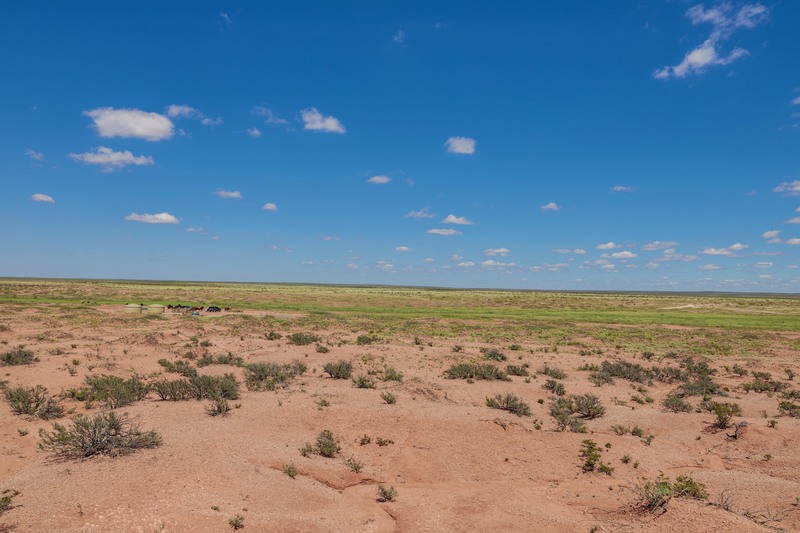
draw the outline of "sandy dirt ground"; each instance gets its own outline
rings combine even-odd
[[[107,374],[175,379],[157,361],[196,363],[198,357],[231,353],[249,363],[302,361],[309,369],[275,391],[248,391],[244,385],[228,416],[208,416],[208,401],[160,401],[155,394],[122,409],[147,430],[154,429],[163,437],[163,446],[116,457],[100,456],[82,460],[57,460],[38,447],[40,429],[50,430],[54,423],[14,414],[4,400],[0,406],[0,489],[20,491],[0,519],[1,531],[40,532],[217,532],[234,530],[229,521],[240,514],[245,532],[543,532],[638,531],[747,532],[800,529],[800,463],[796,457],[800,427],[797,419],[778,413],[779,395],[740,391],[739,387],[753,378],[729,372],[732,364],[767,372],[793,389],[784,368],[800,369],[796,352],[783,341],[791,335],[778,333],[763,357],[730,357],[710,363],[719,371],[713,378],[730,391],[724,400],[738,403],[743,413],[735,421],[748,423],[739,439],[728,438],[731,431],[710,428],[715,416],[708,412],[675,413],[664,410],[662,400],[679,385],[659,382],[636,384],[617,378],[613,384],[595,387],[580,366],[622,359],[648,366],[679,365],[685,354],[648,360],[604,346],[603,353],[582,354],[578,346],[561,346],[556,354],[537,338],[524,339],[516,346],[398,335],[363,346],[354,341],[366,331],[338,330],[315,331],[328,352],[288,343],[286,336],[300,329],[267,327],[260,319],[297,317],[297,313],[240,312],[198,317],[165,316],[151,319],[125,314],[121,306],[97,307],[87,314],[43,305],[8,309],[0,320],[0,354],[22,344],[40,359],[35,364],[2,367],[6,387],[44,385],[54,394],[83,385],[85,376]],[[544,364],[564,369],[567,394],[596,394],[606,409],[605,416],[586,422],[587,433],[559,432],[548,408],[553,394],[542,387],[548,377],[536,373]],[[662,474],[673,480],[684,473],[707,486],[708,500],[674,498],[656,513],[638,509],[635,486]],[[502,381],[446,379],[442,372],[457,362],[484,361],[480,348],[498,348],[509,358],[497,366],[527,364],[531,376]],[[324,364],[341,360],[353,362],[355,375],[375,375],[376,389],[356,388],[350,379],[333,379],[321,370]],[[337,457],[302,456],[299,449],[329,429],[342,447]],[[596,441],[613,473],[583,472],[580,450],[584,439]],[[520,416],[486,406],[486,397],[513,392],[531,406],[532,417]],[[68,413],[61,423],[78,414],[103,412],[103,407],[64,398]],[[243,368],[214,364],[197,369],[202,374],[234,373],[243,383]],[[649,439],[615,433],[611,426],[640,427]],[[378,502],[378,484],[397,489],[394,502]],[[404,374],[402,382],[378,379],[387,365]],[[389,406],[380,395],[387,391],[396,395],[397,403]],[[346,464],[348,458],[364,465],[359,473]],[[283,473],[288,464],[296,467],[296,478]],[[283,337],[267,340],[271,328]],[[696,407],[702,398],[686,398]]]

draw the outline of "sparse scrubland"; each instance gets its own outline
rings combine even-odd
[[[644,294],[580,294],[285,285],[0,279],[0,355],[4,452],[0,459],[0,531],[265,531],[744,531],[800,531],[800,467],[793,447],[800,437],[800,332],[800,299],[736,295]],[[199,316],[125,314],[122,303],[133,302],[230,306],[230,311]]]

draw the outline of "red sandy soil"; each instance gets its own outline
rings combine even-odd
[[[781,416],[773,429],[762,415],[778,416],[778,397],[732,390],[749,379],[721,371],[714,379],[732,389],[730,400],[740,404],[748,426],[740,440],[728,440],[725,431],[710,431],[711,413],[666,413],[660,403],[675,386],[656,382],[646,387],[654,402],[643,406],[631,401],[632,385],[623,379],[599,388],[590,384],[579,365],[621,357],[648,366],[653,364],[631,354],[578,355],[578,348],[563,347],[558,354],[535,350],[544,345],[531,338],[519,352],[502,347],[512,364],[528,363],[533,374],[545,363],[565,369],[568,394],[596,393],[606,408],[606,416],[588,422],[589,434],[558,432],[548,409],[550,394],[541,387],[547,377],[513,377],[511,382],[448,380],[441,373],[453,363],[480,359],[479,349],[487,344],[425,338],[421,346],[403,335],[374,345],[355,346],[355,331],[318,331],[330,344],[330,353],[317,353],[313,347],[266,340],[264,328],[237,325],[235,313],[200,319],[174,316],[145,321],[109,307],[81,322],[73,312],[40,309],[4,315],[0,354],[22,343],[41,359],[37,364],[2,368],[9,386],[43,384],[53,393],[81,385],[88,374],[147,375],[163,371],[158,359],[179,360],[193,337],[213,343],[206,351],[214,356],[231,352],[250,362],[306,362],[308,371],[277,392],[249,392],[242,385],[241,405],[224,418],[206,415],[206,401],[164,402],[153,395],[124,409],[146,429],[154,429],[163,436],[163,446],[117,457],[97,457],[79,461],[57,461],[38,448],[40,428],[51,429],[52,423],[14,415],[4,401],[0,407],[0,488],[20,491],[0,522],[22,532],[216,532],[233,530],[227,521],[238,514],[244,516],[245,532],[532,532],[646,531],[739,532],[800,529],[800,465],[795,456],[800,430],[797,419]],[[661,473],[671,478],[686,473],[709,488],[709,500],[672,499],[662,514],[638,510],[633,488],[642,478],[653,479]],[[389,365],[405,374],[403,383],[378,381],[376,389],[356,389],[350,380],[332,380],[321,370],[326,361],[352,360],[357,375]],[[785,380],[784,367],[798,368],[796,353],[776,343],[769,358],[749,359],[726,358],[713,366],[741,364]],[[298,450],[325,429],[331,430],[343,448],[337,458],[303,457]],[[603,460],[615,468],[612,475],[582,472],[581,441],[592,438],[603,450]],[[529,403],[534,417],[520,417],[485,406],[486,397],[513,392]],[[649,446],[631,435],[617,436],[612,425],[640,426],[654,438]],[[381,503],[376,500],[378,483],[397,488],[397,501]],[[212,364],[199,370],[204,374],[235,372],[241,382],[242,369]],[[352,472],[343,461],[352,457],[365,464],[361,473]],[[731,512],[714,505],[723,494],[733,499]],[[382,402],[380,392],[391,391],[399,398],[394,406]],[[63,401],[74,414],[87,412],[82,402]],[[289,463],[299,470],[294,480],[282,471]],[[393,444],[377,446],[378,437],[392,440]],[[453,344],[463,344],[464,353],[453,353]],[[372,437],[368,445],[358,443],[364,434]],[[330,407],[317,407],[318,399],[327,399]],[[627,465],[620,460],[627,453],[634,460]]]

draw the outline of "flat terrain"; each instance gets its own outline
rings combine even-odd
[[[0,362],[5,392],[0,398],[0,493],[0,531],[127,532],[215,532],[235,530],[280,532],[677,531],[800,531],[800,462],[796,458],[800,426],[800,299],[762,296],[669,294],[598,294],[251,284],[0,279]],[[63,457],[39,446],[59,423],[69,432],[74,418],[104,415],[112,409],[160,436],[161,446],[83,458]],[[13,412],[13,391],[42,385],[64,412],[57,420]],[[173,401],[158,392],[176,381],[196,392],[199,380],[233,374],[239,392],[220,389]],[[221,313],[126,314],[125,303],[230,307]],[[91,387],[103,376],[115,376],[146,387],[131,403]],[[341,361],[353,365],[350,378],[334,379],[325,367]],[[662,475],[663,499],[642,497]],[[393,501],[379,501],[379,486],[396,491]],[[317,437],[328,430],[335,442],[327,448]]]

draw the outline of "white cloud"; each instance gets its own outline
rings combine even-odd
[[[449,214],[446,218],[442,220],[442,223],[448,224],[463,225],[473,225],[474,223],[465,217],[460,217],[453,214]]]
[[[503,248],[488,249],[484,250],[484,254],[490,257],[499,256],[503,257],[507,256],[510,252],[510,250],[506,248],[502,247]]]
[[[800,180],[795,180],[791,182],[782,182],[772,190],[775,192],[782,193],[787,196],[800,196]]]
[[[454,153],[471,155],[475,153],[476,145],[475,139],[467,137],[457,137],[449,137],[445,143],[448,153]]]
[[[457,253],[453,254],[452,254],[450,258],[453,261],[459,261],[465,258],[461,255]]]
[[[126,216],[125,215],[125,220],[153,224],[179,224],[179,219],[172,215],[166,212],[155,214],[142,214],[132,213]]]
[[[400,29],[392,36],[392,40],[396,43],[399,44],[403,44],[405,41],[405,31],[401,29]]]
[[[211,126],[218,125],[223,123],[223,119],[219,117],[216,119],[211,119],[199,110],[195,108],[185,105],[171,105],[167,107],[166,112],[167,116],[171,118],[190,118],[199,120],[203,126]]]
[[[552,250],[553,253],[566,254],[577,254],[581,255],[586,253],[586,249],[577,248],[575,249],[556,249]]]
[[[550,202],[550,203],[540,206],[541,211],[558,211],[562,208],[559,206],[554,202]]]
[[[796,96],[798,97],[793,98],[790,103],[793,105],[800,105],[800,96]]]
[[[258,138],[262,137],[262,133],[258,128],[254,127],[253,127],[246,130],[246,133],[250,136],[254,138]]]
[[[465,261],[467,262],[462,262],[457,265],[457,266],[462,267],[472,267],[476,264],[475,263],[470,261]]]
[[[613,186],[611,189],[612,192],[626,192],[630,193],[636,191],[637,187],[632,186],[628,186],[616,185],[618,186]]]
[[[426,233],[431,234],[439,235],[443,236],[462,235],[462,232],[452,229],[431,229],[426,231]]]
[[[602,257],[618,259],[630,259],[638,257],[638,255],[629,251],[619,251],[621,252],[610,253],[612,254],[605,253],[601,255]]]
[[[191,233],[195,233],[206,234],[205,228],[201,227],[190,227],[185,230],[185,231]]]
[[[722,268],[720,265],[712,264],[704,264],[706,265],[702,265],[698,266],[698,269],[706,271],[709,271],[718,270]]]
[[[93,119],[95,127],[100,136],[106,138],[120,137],[125,138],[138,138],[150,141],[157,141],[171,138],[174,133],[174,125],[170,119],[157,113],[143,111],[136,109],[118,109],[106,107],[83,112],[88,116]]]
[[[383,175],[377,175],[368,179],[367,182],[373,184],[386,184],[392,181],[390,177]]]
[[[698,253],[706,255],[725,256],[729,256],[733,255],[733,252],[727,248],[717,248],[710,247],[703,249]]]
[[[36,161],[40,161],[44,160],[45,156],[42,152],[38,152],[32,149],[26,149],[24,153],[27,156],[31,159]]]
[[[412,249],[407,246],[398,246],[393,249],[397,252],[407,252],[412,251],[410,250]]]
[[[102,171],[107,172],[124,168],[129,165],[139,166],[153,165],[154,161],[152,157],[148,156],[134,156],[129,150],[117,152],[109,148],[103,146],[96,148],[94,152],[88,152],[79,154],[71,153],[67,155],[75,161],[87,164],[99,165]]]
[[[622,246],[613,242],[609,242],[607,243],[600,244],[595,247],[595,248],[601,250],[606,250],[617,249],[621,247]]]
[[[222,19],[226,26],[230,26],[234,23],[228,13],[222,12],[220,12],[219,15]]]
[[[482,262],[481,261],[480,266],[488,268],[499,268],[514,267],[518,265],[514,262],[499,262],[492,260],[486,260]]]
[[[767,239],[769,243],[781,243],[780,234],[780,230],[771,230],[763,233],[761,238]]]
[[[764,261],[762,262],[757,262],[754,264],[755,268],[772,268],[774,264],[773,262]]]
[[[268,202],[263,205],[262,210],[271,211],[278,211],[278,206],[274,203]]]
[[[666,250],[663,256],[655,259],[655,261],[660,262],[670,261],[687,262],[691,262],[700,259],[696,256],[672,253],[668,253]]]
[[[343,134],[346,133],[346,130],[341,122],[336,118],[332,116],[324,116],[314,107],[301,110],[301,116],[305,130],[318,131]]]
[[[601,266],[601,269],[608,271],[616,271],[616,267],[614,264],[610,263],[609,263]]]
[[[645,268],[652,269],[656,269],[660,268],[660,267],[659,263],[651,261],[644,265]]]
[[[261,106],[255,106],[251,112],[254,115],[259,116],[264,118],[266,124],[285,125],[289,122],[288,121],[276,115],[271,109]]]
[[[395,264],[390,261],[384,260],[380,260],[376,262],[377,269],[378,268],[385,270],[391,270],[395,268]]]
[[[740,243],[736,243],[730,246],[729,245],[729,249],[733,251],[740,251],[745,249],[749,247],[750,246]]]
[[[786,244],[793,245],[800,245],[800,238],[791,238],[787,240],[786,239]]]
[[[736,47],[727,54],[722,54],[722,45],[740,28],[752,29],[766,20],[768,13],[768,8],[759,3],[745,5],[734,13],[732,4],[726,2],[706,10],[703,4],[695,5],[687,10],[686,15],[694,25],[709,23],[713,26],[709,36],[703,43],[687,53],[678,65],[663,67],[654,71],[653,76],[658,79],[683,78],[692,74],[702,74],[709,66],[720,65],[727,65],[750,54],[746,49]]]
[[[406,218],[411,218],[420,219],[433,218],[437,216],[434,214],[429,212],[429,208],[425,207],[417,211],[412,210],[403,217]]]
[[[54,204],[56,203],[54,199],[50,196],[45,194],[40,193],[36,193],[31,196],[31,199],[36,202],[42,202]]]
[[[430,263],[434,262],[434,259],[429,257],[422,260],[426,263]]]
[[[214,194],[219,197],[225,199],[242,199],[243,197],[242,193],[238,190],[234,191],[230,191],[222,189],[218,189]]]
[[[759,279],[766,280],[770,280],[774,279],[774,276],[767,274],[758,275]]]
[[[330,242],[335,241],[341,241],[341,237],[339,236],[331,235],[327,235],[322,237],[322,240]]]
[[[663,242],[661,241],[653,241],[643,245],[642,248],[643,251],[655,251],[668,249],[677,246],[679,243],[675,241],[667,241]]]
[[[800,217],[795,217],[786,221],[785,223],[790,224],[800,224]]]

